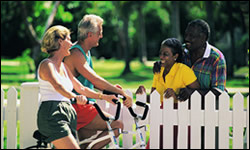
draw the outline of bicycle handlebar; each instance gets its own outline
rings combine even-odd
[[[121,104],[118,100],[114,99],[112,101],[117,105],[116,114],[114,119],[113,119],[110,117],[106,117],[98,105],[98,104],[92,101],[87,100],[87,103],[85,104],[91,104],[95,107],[101,118],[105,121],[114,120],[118,120],[120,116]],[[76,99],[74,98],[72,98],[71,101],[75,101],[76,103]]]
[[[138,101],[137,100],[136,105],[142,107],[146,108],[144,110],[143,116],[142,116],[141,120],[145,120],[147,116],[149,108],[149,106],[145,103]],[[112,94],[116,96],[117,97],[122,98],[120,99],[126,100],[126,97],[116,93],[104,90],[103,93],[103,94],[112,95]],[[140,115],[138,115],[133,111],[132,107],[129,107],[128,109],[131,115],[135,118],[139,116]]]

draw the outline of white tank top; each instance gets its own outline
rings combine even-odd
[[[40,90],[41,97],[41,101],[39,102],[50,101],[65,101],[70,102],[70,100],[62,95],[54,89],[54,88],[50,82],[46,81],[41,79],[39,75],[39,67],[38,69],[38,78]],[[66,76],[61,76],[57,71],[55,67],[55,71],[56,73],[55,75],[58,80],[59,80],[62,85],[66,90],[71,91],[73,90],[73,85],[69,77],[63,62],[62,63],[63,71],[65,72]],[[39,66],[40,68],[40,65]]]

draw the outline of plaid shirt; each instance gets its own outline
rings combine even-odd
[[[224,56],[221,51],[211,45],[207,42],[207,46],[204,54],[202,58],[198,59],[192,66],[191,62],[191,58],[189,53],[187,49],[184,50],[184,64],[188,65],[189,67],[193,69],[202,89],[205,89],[218,88],[223,91],[225,90],[226,82],[226,62]]]

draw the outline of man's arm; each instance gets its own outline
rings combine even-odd
[[[132,105],[132,101],[132,99],[130,98],[127,97],[129,96],[121,89],[116,87],[100,76],[96,74],[96,72],[90,67],[85,58],[83,54],[78,50],[73,50],[72,52],[71,50],[71,55],[66,58],[65,58],[64,62],[68,65],[68,64],[72,66],[70,70],[72,70],[73,67],[74,69],[74,70],[80,74],[88,80],[97,88],[101,90],[105,90],[120,94],[126,97],[131,100],[128,101],[131,101],[128,105]]]

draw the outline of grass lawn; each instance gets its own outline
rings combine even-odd
[[[106,60],[98,60],[93,57],[93,64],[95,72],[113,84],[117,84],[121,85],[125,89],[137,89],[139,85],[143,85],[150,90],[151,88],[153,76],[152,68],[153,66],[153,62],[150,62],[146,65],[142,65],[139,61],[135,60],[130,63],[130,67],[132,72],[126,75],[122,76],[121,75],[125,67],[124,61],[112,59]],[[5,59],[1,59],[1,85],[5,85],[3,86],[5,90],[11,86],[19,87],[22,82],[36,82],[34,71],[30,73],[27,61],[20,58],[17,59],[11,59],[13,60]],[[249,79],[245,78],[228,78],[227,83],[227,87],[249,87]],[[249,72],[249,67],[243,67],[238,70],[234,73],[237,75],[241,74],[244,75]],[[35,65],[31,65],[33,69]]]

